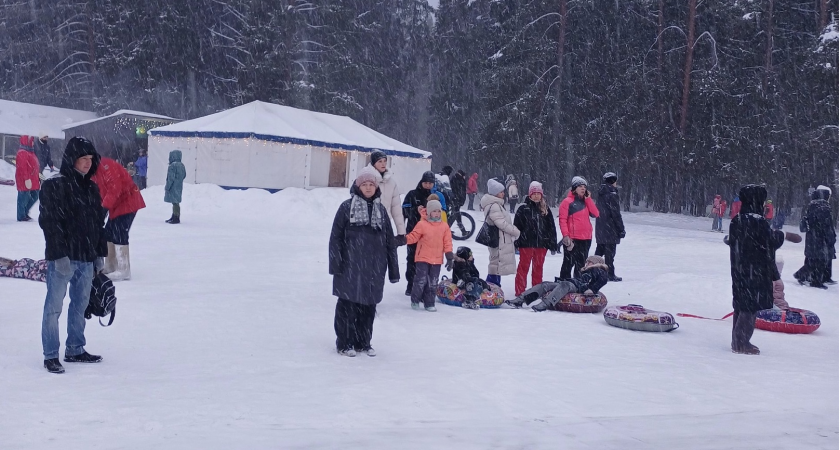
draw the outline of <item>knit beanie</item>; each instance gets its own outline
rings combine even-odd
[[[383,159],[387,159],[387,155],[384,152],[380,151],[375,151],[371,153],[370,158],[370,162],[371,166],[375,165],[378,161]]]
[[[815,189],[818,191],[827,191],[828,195],[830,196],[832,192],[830,188],[824,185],[820,185]]]
[[[572,181],[571,188],[573,190],[580,186],[587,186],[588,184],[586,180],[582,177],[578,176],[575,176]]]
[[[436,182],[436,178],[434,173],[430,171],[425,171],[427,172],[424,172],[421,178],[421,183],[427,182],[432,183]]]
[[[502,184],[494,179],[489,179],[487,183],[487,190],[488,194],[492,196],[496,196],[500,193],[504,192],[505,188]]]
[[[529,196],[535,193],[544,194],[543,187],[541,183],[536,181],[532,181],[530,184],[529,188],[528,193]]]
[[[603,175],[603,182],[606,184],[610,185],[614,184],[617,180],[617,175],[612,172],[608,172]]]
[[[370,182],[378,187],[381,177],[377,171],[371,167],[364,167],[358,174],[355,180],[355,186],[359,187],[366,182]]]

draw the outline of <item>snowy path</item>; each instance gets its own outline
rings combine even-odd
[[[789,304],[818,312],[824,324],[814,335],[798,336],[757,331],[752,341],[762,349],[761,357],[734,356],[729,350],[730,322],[680,318],[680,330],[666,334],[632,332],[608,326],[601,316],[517,310],[469,311],[441,305],[436,315],[409,309],[403,283],[387,286],[373,333],[377,358],[336,356],[332,323],[335,302],[326,268],[328,231],[337,205],[347,196],[345,189],[290,190],[271,195],[262,191],[224,191],[215,187],[186,185],[181,226],[164,224],[170,213],[159,186],[143,191],[150,208],[140,211],[132,231],[132,281],[117,283],[118,315],[111,329],[88,322],[88,350],[106,358],[101,365],[66,365],[67,373],[56,377],[41,368],[40,322],[46,286],[35,282],[0,278],[0,449],[294,448],[457,449],[723,449],[838,449],[838,287],[833,285],[827,292],[798,286],[791,275],[802,262],[803,244],[787,244],[780,251],[787,263],[783,274]],[[731,309],[728,251],[721,234],[708,232],[711,220],[640,212],[626,216],[628,238],[618,247],[618,273],[628,281],[609,284],[604,290],[611,304],[640,303],[651,309],[721,317]],[[14,222],[15,188],[0,186],[0,256],[42,258],[44,240],[37,224]],[[560,272],[560,255],[547,259],[546,279]],[[479,269],[486,271],[487,249],[473,243]],[[504,278],[505,292],[513,292],[513,276]]]

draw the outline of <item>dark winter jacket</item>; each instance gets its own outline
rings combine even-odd
[[[35,153],[39,162],[39,166],[40,168],[39,173],[43,171],[45,167],[53,167],[54,165],[52,159],[51,149],[48,142],[49,141],[45,142],[37,138],[34,145],[35,149]]]
[[[450,181],[452,192],[452,203],[459,208],[464,205],[466,200],[467,180],[460,172],[456,172],[451,175]]]
[[[413,190],[407,193],[403,201],[403,217],[407,220],[406,233],[411,232],[416,225],[422,219],[418,208],[420,206],[425,206],[428,198],[432,192],[422,187],[422,182]]]
[[[473,261],[464,259],[463,261],[457,261],[453,263],[453,274],[452,279],[453,283],[458,284],[462,280],[466,280],[470,278],[479,278],[480,274]]]
[[[809,258],[824,260],[836,259],[835,247],[836,239],[836,234],[831,214],[831,208],[826,197],[829,195],[828,191],[822,190],[816,190],[812,195],[815,199],[811,201],[806,214],[801,220],[800,225],[800,231],[806,233],[805,250],[805,256]]]
[[[395,239],[386,207],[373,200],[381,196],[378,188],[375,196],[368,200],[369,217],[374,207],[380,208],[381,217],[384,217],[382,229],[377,229],[369,225],[353,225],[350,221],[352,198],[343,202],[336,213],[329,241],[329,272],[333,277],[333,295],[358,304],[373,305],[380,303],[383,297],[384,282],[387,269],[391,282],[397,282],[400,278]],[[356,189],[354,195],[361,196],[361,192]]]
[[[600,244],[620,244],[620,240],[625,236],[625,230],[621,214],[618,191],[616,187],[602,183],[599,190],[596,205],[599,211],[599,216],[596,220],[596,242]]]
[[[107,211],[102,207],[99,187],[90,179],[96,172],[101,158],[93,148],[92,144],[82,145],[82,139],[74,138],[69,141],[62,159],[59,175],[46,180],[43,184],[40,195],[40,210],[39,225],[43,229],[46,246],[45,258],[52,261],[67,257],[72,261],[94,262],[97,257],[107,256],[107,245],[103,228]],[[92,165],[88,173],[84,175],[75,170],[74,165],[77,159],[88,155],[93,155]]]
[[[522,206],[517,209],[514,218],[514,226],[521,231],[520,237],[515,242],[516,248],[544,248],[551,251],[555,251],[558,242],[556,228],[550,210],[544,215],[541,212],[540,205],[529,198],[525,200]]]
[[[607,284],[608,280],[608,267],[605,265],[594,265],[582,271],[579,276],[569,280],[572,283],[577,287],[577,292],[583,293],[587,290],[591,290],[594,293],[598,293],[601,288]]]
[[[773,231],[763,215],[763,207],[767,194],[763,186],[749,185],[741,188],[739,195],[742,205],[741,210],[730,224],[728,240],[730,254],[733,300],[733,309],[739,311],[754,312],[773,307],[773,280],[780,278],[775,262],[775,252],[784,243],[784,233],[780,231]]]
[[[167,173],[166,183],[164,188],[165,192],[164,202],[177,204],[182,202],[183,182],[186,176],[186,172],[185,167],[181,161],[183,153],[179,150],[172,150],[169,155],[169,165]]]

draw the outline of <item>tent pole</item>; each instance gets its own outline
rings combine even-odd
[[[304,189],[310,189],[311,169],[311,164],[312,148],[310,144],[306,150],[305,157],[304,180]]]

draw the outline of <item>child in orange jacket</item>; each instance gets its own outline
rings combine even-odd
[[[450,270],[455,259],[453,252],[451,231],[447,223],[442,220],[442,205],[434,194],[426,204],[425,211],[420,210],[421,220],[406,237],[408,245],[417,244],[415,256],[416,272],[411,294],[412,309],[420,310],[420,302],[424,302],[425,310],[431,312],[435,311],[435,294],[439,278],[441,266],[445,255],[447,261],[445,269]]]

